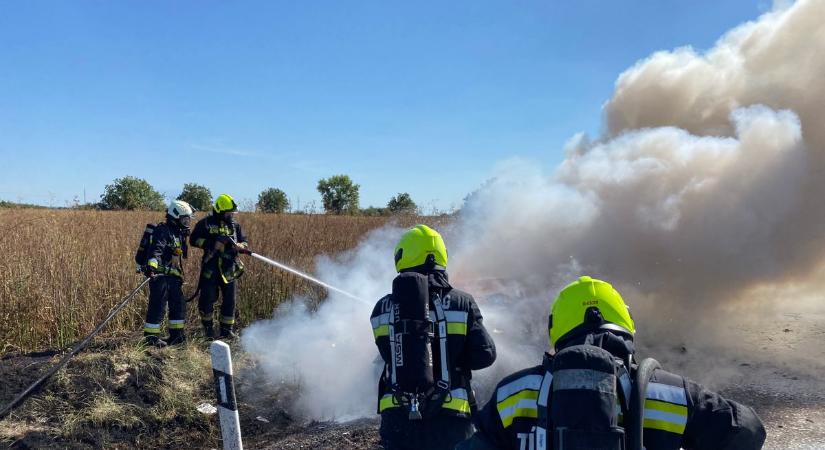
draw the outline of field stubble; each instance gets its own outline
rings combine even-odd
[[[142,275],[136,274],[133,256],[145,224],[163,221],[163,213],[56,210],[16,210],[0,209],[0,247],[3,255],[0,259],[0,344],[0,354],[66,347],[90,332],[122,297],[141,281]],[[418,219],[411,217],[392,219],[377,217],[312,215],[278,215],[246,213],[237,218],[248,235],[252,250],[304,271],[312,271],[315,257],[324,254],[332,255],[354,247],[366,233],[395,219],[402,225],[411,225]],[[320,301],[326,294],[323,290],[300,278],[247,258],[247,272],[239,282],[238,319],[241,327],[256,319],[269,317],[280,302],[297,295]],[[107,327],[107,332],[137,330],[142,327],[147,301],[148,289],[144,289]],[[196,288],[202,251],[192,248],[184,267],[186,276],[183,294],[190,296]],[[196,302],[190,302],[187,309],[188,324],[198,324]]]

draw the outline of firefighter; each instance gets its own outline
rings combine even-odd
[[[519,449],[523,450],[638,449],[657,450],[756,450],[762,448],[766,435],[763,425],[753,409],[722,396],[678,375],[662,370],[654,360],[633,362],[635,325],[620,294],[609,283],[584,276],[562,290],[553,304],[549,324],[549,338],[556,351],[554,355],[545,354],[542,364],[517,372],[501,380],[489,401],[475,418],[477,432],[468,440],[458,445],[457,450]]]
[[[470,384],[471,371],[485,368],[493,364],[496,354],[494,342],[482,323],[482,316],[472,296],[451,286],[447,274],[447,250],[440,234],[425,225],[417,225],[404,233],[395,249],[395,263],[398,275],[394,281],[392,293],[378,301],[371,316],[374,338],[385,367],[379,382],[377,409],[381,416],[380,435],[385,449],[450,449],[472,434],[471,415],[477,404]]]
[[[195,247],[203,249],[203,253],[199,285],[200,296],[198,302],[198,306],[205,335],[209,339],[216,338],[213,322],[213,309],[219,293],[223,296],[220,310],[220,337],[232,339],[237,336],[233,330],[235,321],[236,281],[244,272],[244,267],[238,256],[248,248],[247,239],[235,217],[237,213],[237,205],[231,196],[222,193],[215,201],[212,214],[198,221],[190,237],[190,243]]]
[[[180,200],[173,200],[168,207],[165,222],[153,227],[147,249],[146,274],[152,277],[149,283],[150,292],[144,327],[144,340],[146,344],[163,347],[169,344],[175,345],[184,343],[185,303],[182,290],[183,278],[182,261],[187,255],[186,237],[188,237],[193,210],[189,204]],[[168,323],[169,335],[168,341],[160,338],[160,329],[167,303],[169,311]]]

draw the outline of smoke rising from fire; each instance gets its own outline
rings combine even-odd
[[[605,131],[597,140],[575,135],[568,144],[564,161],[555,170],[543,171],[532,162],[515,159],[500,163],[493,178],[469,197],[455,221],[442,230],[450,252],[450,274],[454,285],[475,294],[500,352],[494,369],[481,374],[479,386],[486,386],[503,374],[538,362],[546,346],[546,319],[552,297],[562,286],[584,273],[611,281],[624,295],[637,319],[638,340],[709,343],[721,336],[738,338],[728,330],[732,318],[770,322],[777,311],[822,310],[820,296],[825,257],[825,130],[819,122],[825,115],[825,26],[825,0],[808,0],[780,7],[727,33],[705,54],[688,48],[656,53],[619,75],[613,95],[605,105]],[[377,353],[370,333],[369,308],[333,295],[313,314],[297,303],[281,308],[272,320],[255,323],[243,333],[244,346],[274,379],[297,383],[302,389],[294,412],[316,419],[345,418],[374,414],[378,366],[373,363]],[[377,299],[389,291],[393,277],[392,248],[403,230],[389,227],[370,234],[358,248],[333,260],[320,260],[314,273],[323,280],[363,298]]]

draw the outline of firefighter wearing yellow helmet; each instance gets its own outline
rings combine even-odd
[[[472,434],[471,412],[475,410],[475,398],[470,384],[471,372],[490,366],[496,358],[495,346],[482,321],[482,316],[472,296],[451,286],[446,273],[448,259],[447,250],[440,233],[425,225],[417,225],[403,233],[394,250],[395,269],[399,274],[393,281],[392,292],[378,301],[371,315],[371,322],[376,345],[384,362],[384,370],[380,380],[377,409],[381,416],[380,436],[385,449],[453,449],[454,445]]]
[[[553,303],[549,324],[549,335],[551,343],[558,348],[564,341],[599,329],[606,330],[611,330],[632,340],[635,330],[635,326],[627,306],[619,293],[609,283],[586,276],[582,276],[576,281],[564,288]]]
[[[440,234],[426,225],[421,224],[409,229],[404,233],[395,248],[395,266],[397,272],[419,268],[427,265],[430,269],[442,271],[446,270],[448,258],[446,246]]]
[[[233,198],[227,194],[220,194],[215,201],[212,213],[197,223],[190,237],[190,243],[195,247],[203,249],[203,253],[198,291],[199,295],[198,306],[205,335],[209,339],[215,338],[213,311],[219,292],[223,297],[220,309],[220,338],[234,338],[235,308],[237,290],[235,280],[243,274],[244,267],[238,256],[248,248],[247,238],[236,218],[238,207]]]
[[[698,450],[759,450],[765,441],[765,431],[760,419],[751,408],[723,397],[679,375],[664,371],[654,359],[635,360],[634,340],[636,329],[628,308],[618,291],[609,283],[584,275],[561,290],[552,305],[548,332],[554,354],[546,353],[541,364],[509,375],[498,384],[490,400],[476,417],[477,432],[469,439],[459,444],[455,450],[533,449],[540,450],[626,449],[631,450],[677,450],[682,448]]]

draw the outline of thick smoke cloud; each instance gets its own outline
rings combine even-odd
[[[303,299],[298,298],[278,309],[273,320],[255,322],[242,333],[242,345],[257,361],[262,370],[278,384],[286,384],[301,391],[291,413],[308,418],[343,420],[369,415],[375,410],[376,383],[382,366],[376,364],[377,351],[374,344],[369,318],[374,303],[385,294],[395,273],[392,261],[393,248],[398,237],[404,229],[389,227],[372,232],[358,248],[335,259],[325,258],[318,260],[316,274],[326,282],[366,300],[359,302],[334,292],[314,313],[308,310]]]
[[[825,48],[825,0],[807,0],[777,9],[726,34],[704,55],[688,48],[656,53],[619,76],[614,93],[605,106],[605,133],[594,141],[582,135],[571,138],[562,165],[546,172],[532,162],[515,159],[499,164],[493,178],[469,197],[457,219],[443,230],[450,252],[450,273],[455,285],[475,294],[499,348],[499,361],[476,380],[483,391],[504,373],[538,362],[547,345],[546,319],[551,299],[560,288],[583,272],[613,282],[629,301],[638,325],[640,346],[661,349],[688,344],[738,356],[769,348],[743,330],[777,327],[777,315],[793,310],[823,314],[820,295],[825,264],[825,128],[819,123],[825,115]],[[332,295],[314,314],[294,304],[278,311],[274,320],[256,323],[244,332],[243,343],[272,377],[305,387],[292,411],[313,418],[347,418],[375,413],[376,352],[369,329],[370,306]],[[320,278],[373,302],[388,291],[393,276],[392,247],[402,230],[390,228],[371,234],[357,249],[334,260],[320,260],[316,272]],[[808,354],[810,369],[821,370],[821,362]],[[793,359],[786,354],[765,354],[764,359]],[[707,379],[721,372],[705,372]]]
[[[674,305],[712,303],[729,289],[739,291],[753,282],[786,275],[790,271],[780,258],[792,256],[783,247],[790,243],[774,239],[798,211],[809,159],[795,114],[788,111],[775,112],[762,106],[733,111],[731,118],[735,132],[733,137],[697,137],[677,128],[666,127],[627,132],[613,139],[593,144],[573,143],[567,160],[551,175],[535,174],[525,177],[530,168],[508,166],[494,181],[473,196],[464,212],[476,224],[474,232],[465,234],[458,266],[461,272],[512,279],[530,277],[521,284],[539,290],[547,287],[546,280],[574,260],[586,271],[620,284],[636,286],[644,293],[654,293]],[[506,208],[491,211],[490,204],[507,204]]]

